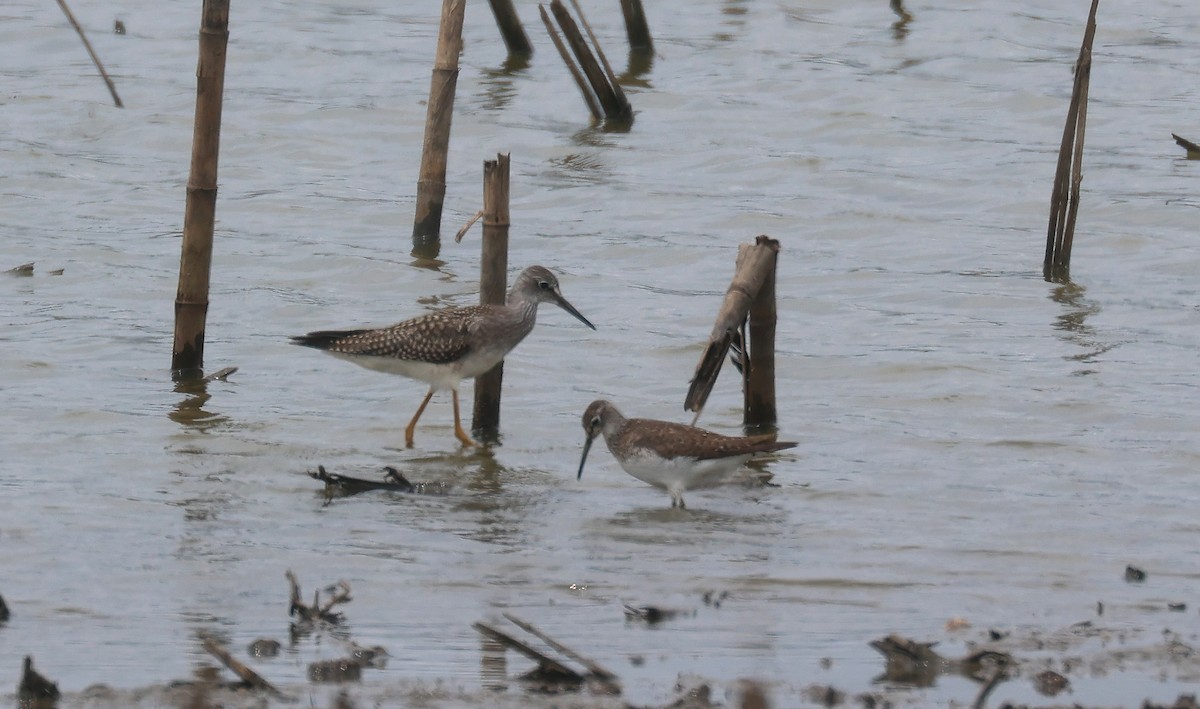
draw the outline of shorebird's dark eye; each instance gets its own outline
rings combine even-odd
[[[601,425],[601,421],[599,416],[594,416],[590,424],[592,428],[597,428]]]
[[[542,280],[538,282],[538,286],[541,290],[546,291],[551,290],[552,287],[549,281]]]

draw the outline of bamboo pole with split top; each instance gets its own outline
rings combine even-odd
[[[743,354],[744,427],[757,427],[774,425],[777,419],[775,392],[775,339],[777,319],[776,300],[776,271],[778,247],[777,241],[768,256],[770,262],[763,275],[762,284],[750,305],[746,329],[749,352]],[[742,249],[752,248],[743,244]]]
[[[1082,176],[1082,160],[1092,59],[1092,48],[1096,27],[1097,0],[1093,0],[1075,70],[1072,96],[1064,129],[1052,192],[1046,251],[1043,266],[1043,276],[1046,281],[1069,282],[1069,270]]]
[[[229,0],[204,0],[199,38],[199,59],[197,69],[197,95],[190,172],[187,187],[178,289],[175,304],[175,323],[172,368],[176,375],[196,374],[202,371],[214,231],[222,99],[228,37]]]
[[[509,206],[510,184],[510,155],[498,154],[496,159],[484,161],[484,186],[480,286],[480,304],[504,304],[506,298],[510,213]],[[502,360],[494,368],[475,378],[472,430],[485,439],[495,439],[499,428],[503,365]]]
[[[422,258],[436,258],[440,250],[440,234],[442,213],[446,189],[446,176],[451,124],[462,42],[461,36],[465,12],[465,0],[444,0],[427,107],[427,115],[417,189],[416,206],[412,236],[414,256]]]
[[[513,55],[530,56],[533,52],[532,46],[511,0],[488,0],[509,54]]]
[[[780,246],[779,241],[760,234],[754,244],[740,245],[734,276],[727,291],[704,354],[698,364],[685,399],[684,410],[695,411],[697,420],[710,393],[739,328],[750,319],[749,352],[743,352],[745,422],[747,426],[772,425],[776,419],[774,385],[774,338],[775,328],[774,273]]]

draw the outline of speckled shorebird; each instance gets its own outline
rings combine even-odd
[[[590,404],[583,415],[582,422],[586,438],[577,478],[581,478],[585,462],[592,443],[597,435],[603,435],[608,448],[624,470],[634,477],[656,487],[664,489],[671,495],[672,507],[685,508],[683,494],[685,490],[712,487],[721,483],[756,453],[776,451],[794,447],[798,443],[776,441],[774,434],[744,437],[726,436],[693,426],[652,419],[626,419],[610,401],[598,400]]]
[[[556,277],[545,267],[534,265],[521,272],[509,291],[504,305],[478,305],[438,310],[385,328],[319,331],[291,338],[293,343],[319,349],[372,370],[401,375],[428,383],[430,388],[405,430],[406,447],[413,447],[415,426],[435,391],[450,388],[452,395],[455,435],[465,446],[476,444],[462,428],[458,398],[458,386],[462,379],[475,377],[490,370],[530,333],[535,324],[538,305],[544,302],[554,303],[594,330],[594,326],[562,296]]]

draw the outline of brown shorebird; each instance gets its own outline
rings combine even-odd
[[[798,443],[776,441],[774,434],[743,437],[726,436],[693,426],[652,419],[626,419],[611,402],[598,400],[591,403],[583,415],[582,422],[586,438],[577,479],[581,478],[588,453],[595,437],[602,434],[610,451],[624,470],[634,477],[656,487],[664,489],[671,495],[672,507],[684,508],[683,491],[718,485],[756,453],[776,451],[794,447]]]
[[[554,303],[594,330],[594,326],[562,296],[556,277],[545,267],[534,265],[521,272],[509,291],[504,305],[481,305],[449,308],[432,312],[385,328],[319,331],[291,338],[293,343],[316,348],[369,369],[408,377],[428,383],[430,388],[405,430],[406,447],[413,447],[415,426],[435,391],[450,388],[452,395],[455,435],[464,446],[476,444],[462,428],[457,391],[461,380],[475,377],[490,370],[530,333],[535,324],[538,305],[544,302]]]

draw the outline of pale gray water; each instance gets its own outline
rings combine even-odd
[[[506,366],[503,441],[493,457],[457,452],[447,396],[430,405],[410,452],[401,434],[424,388],[288,345],[286,336],[320,328],[395,322],[433,304],[475,302],[479,233],[443,246],[441,272],[411,267],[408,238],[439,2],[235,3],[232,16],[207,367],[240,366],[231,381],[210,384],[200,414],[167,373],[193,106],[199,4],[134,2],[74,7],[128,106],[118,111],[55,3],[9,0],[0,14],[0,270],[36,261],[34,278],[1,277],[0,590],[15,616],[0,632],[0,687],[15,688],[23,654],[72,692],[98,681],[129,688],[187,676],[201,656],[195,632],[220,630],[239,653],[256,636],[286,637],[286,569],[295,569],[307,590],[346,578],[355,594],[346,610],[355,639],[389,649],[389,668],[366,674],[364,686],[431,676],[468,689],[479,685],[478,638],[469,623],[511,609],[619,672],[632,702],[666,702],[681,671],[717,680],[764,677],[786,707],[812,681],[861,691],[882,665],[866,642],[892,631],[957,647],[942,625],[1060,627],[1093,617],[1101,600],[1109,627],[1197,632],[1196,468],[1200,460],[1198,171],[1169,138],[1172,131],[1200,140],[1200,6],[1191,1],[1102,2],[1092,78],[1085,172],[1071,290],[1040,278],[1049,190],[1087,3],[906,3],[915,20],[899,33],[887,2],[672,2],[647,5],[659,53],[643,84],[628,88],[637,119],[629,134],[597,133],[529,2],[519,7],[538,52],[527,70],[503,74],[504,50],[485,4],[468,7],[444,228],[452,234],[480,205],[482,160],[512,152],[512,268],[540,262],[559,272],[566,296],[600,328],[594,333],[552,308]],[[631,414],[687,421],[681,402],[742,243],[763,232],[780,239],[778,381],[781,432],[802,444],[769,466],[780,488],[691,493],[689,514],[670,514],[666,496],[625,475],[600,447],[576,483],[583,407],[603,395]],[[448,497],[365,495],[325,505],[305,472],[319,465],[368,478],[395,464],[411,478],[454,484]],[[1165,699],[1192,685],[1148,670],[1077,682],[1073,701]],[[726,372],[701,422],[724,432],[739,431],[741,393]],[[301,683],[306,662],[340,654],[311,644],[259,668],[274,681]],[[653,630],[623,623],[622,602],[699,610]],[[625,38],[615,2],[587,7],[620,72]],[[973,698],[975,687],[951,678],[928,697]],[[1001,685],[992,700],[1029,699],[1028,684]],[[1143,586],[1121,580],[1127,562],[1151,573]],[[699,600],[708,589],[731,594],[718,610]],[[1170,600],[1189,602],[1187,614],[1159,613]]]

